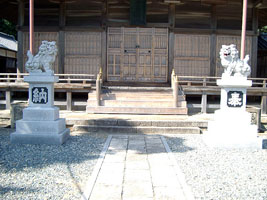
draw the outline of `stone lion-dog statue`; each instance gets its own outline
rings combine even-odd
[[[248,63],[249,59],[249,55],[246,55],[244,59],[243,60],[239,59],[238,53],[239,55],[239,53],[236,47],[236,45],[232,44],[230,45],[222,45],[222,47],[220,51],[220,55],[221,63],[224,69],[224,74],[223,72],[222,77],[228,77],[232,76],[237,77],[243,77],[247,78],[250,74],[251,73],[251,69]]]
[[[28,59],[25,65],[26,70],[27,72],[36,73],[40,73],[45,72],[54,74],[54,71],[52,70],[52,66],[55,61],[58,49],[57,51],[56,41],[47,42],[49,41],[42,41],[42,42],[39,48],[39,52],[34,56],[32,54],[28,49],[28,52],[27,53]]]

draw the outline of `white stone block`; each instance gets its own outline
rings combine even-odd
[[[231,112],[223,110],[218,110],[215,114],[214,121],[210,121],[208,125],[208,130],[204,133],[203,138],[204,142],[209,146],[212,147],[235,148],[253,148],[262,149],[262,140],[257,137],[257,125],[251,125],[250,113],[243,111],[239,111]]]
[[[23,120],[28,121],[53,121],[58,119],[59,117],[59,108],[54,106],[55,107],[29,107],[24,109],[23,112]]]
[[[65,119],[60,118],[54,121],[32,121],[18,120],[16,123],[16,129],[18,133],[25,134],[58,134],[64,130],[66,129]]]
[[[48,75],[47,73],[41,73],[35,74],[37,73],[31,73],[30,76],[26,76],[24,77],[24,81],[30,83],[54,83],[59,81],[59,77],[57,76]]]
[[[68,138],[70,134],[70,130],[68,129],[64,129],[63,131],[58,134],[34,134],[36,133],[30,134],[23,134],[16,132],[12,133],[10,137],[11,143],[16,144],[43,144],[56,145],[60,145],[64,143]]]

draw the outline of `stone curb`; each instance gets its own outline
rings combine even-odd
[[[179,182],[182,188],[184,194],[186,198],[186,200],[195,200],[195,199],[190,187],[187,185],[184,174],[183,173],[177,163],[177,162],[174,157],[170,148],[167,143],[166,139],[162,136],[160,136],[162,142],[167,152],[169,158],[174,168]]]
[[[104,145],[102,152],[101,152],[96,165],[93,172],[92,173],[89,180],[88,181],[85,188],[84,187],[84,191],[82,195],[81,200],[87,200],[89,199],[92,192],[97,178],[102,165],[107,151],[111,141],[112,137],[112,135],[109,135]]]

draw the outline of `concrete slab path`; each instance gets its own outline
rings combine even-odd
[[[94,171],[90,178],[82,196],[82,200],[150,200],[190,200],[194,198],[190,190],[185,181],[184,176],[175,160],[172,156],[171,151],[164,137],[156,135],[152,136],[144,135],[110,135],[107,140],[103,150],[97,163]]]

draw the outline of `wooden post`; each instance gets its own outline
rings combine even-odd
[[[29,33],[30,43],[29,41],[30,51],[33,55],[34,53],[34,0],[30,0],[29,9],[30,13],[29,14],[29,20],[30,28]]]
[[[247,0],[243,0],[243,9],[242,24],[242,28],[241,43],[241,48],[240,59],[242,60],[244,59],[245,51],[245,47],[246,31],[246,26],[247,10]]]
[[[18,39],[18,44],[17,61],[17,81],[19,81],[21,77],[20,73],[24,72],[23,71],[23,32],[21,31],[21,27],[24,26],[24,19],[25,15],[24,13],[25,9],[25,5],[24,1],[18,1],[18,31],[17,35]]]
[[[11,93],[8,89],[5,93],[6,106],[6,110],[10,110],[11,106]]]
[[[99,74],[96,81],[96,102],[97,106],[101,106],[101,100],[100,102],[101,92],[101,80],[99,76]]]
[[[207,113],[207,96],[206,92],[202,92],[201,107],[201,113]],[[203,81],[203,85],[205,88],[206,84],[206,78],[204,78]]]
[[[266,96],[262,96],[261,103],[261,113],[263,114],[267,114],[267,100]],[[263,88],[266,88],[266,80],[264,80],[263,83]]]
[[[66,23],[66,5],[65,1],[61,1],[59,5],[59,28],[60,26],[59,35],[59,41],[58,48],[59,46],[58,61],[58,73],[63,74],[64,74],[65,62],[64,64],[65,50],[65,32],[64,28]]]
[[[174,89],[174,83],[175,75],[175,71],[173,67],[171,75],[171,88]]]
[[[72,110],[72,92],[71,91],[67,91],[67,110],[70,111]]]
[[[174,100],[174,107],[178,107],[178,94],[179,90],[178,85],[178,78],[179,77],[175,76],[174,82],[173,86],[174,84],[173,88]]]

